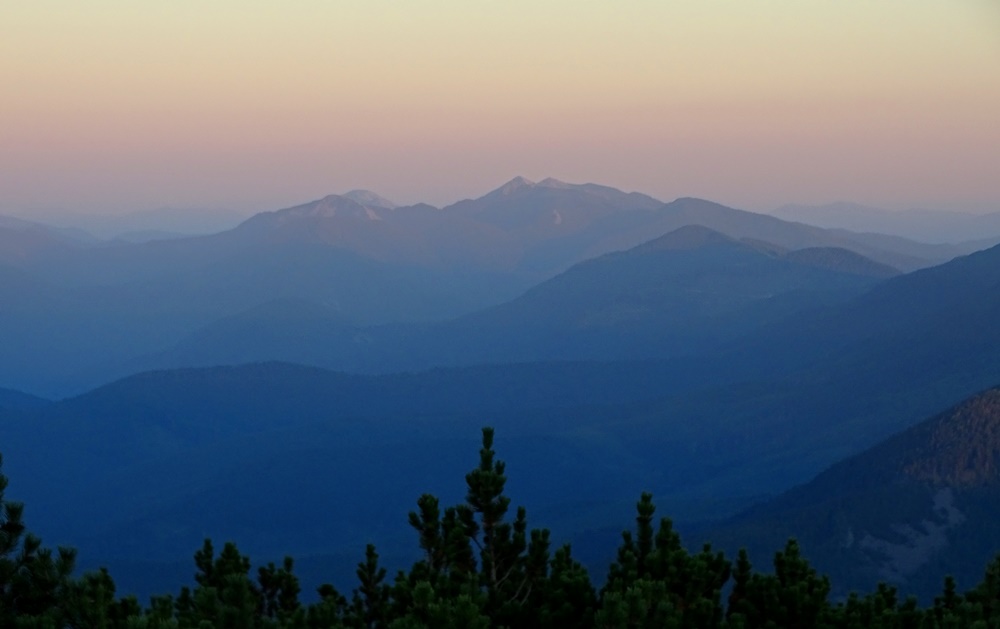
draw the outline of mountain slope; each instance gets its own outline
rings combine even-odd
[[[144,365],[148,368],[238,363],[253,360],[281,359],[346,370],[383,372],[447,365],[543,360],[664,358],[704,350],[792,314],[847,299],[897,272],[844,249],[784,250],[768,243],[740,242],[708,228],[689,225],[625,252],[609,254],[577,265],[507,303],[450,321],[432,325],[350,328],[331,317],[312,316],[315,308],[304,307],[295,332],[290,335],[288,319],[254,311],[212,325]],[[281,338],[284,344],[277,346],[268,340]]]
[[[14,390],[0,388],[0,409],[33,409],[48,404],[48,400]]]
[[[580,264],[507,303],[457,320],[442,337],[462,337],[462,349],[482,361],[591,358],[652,358],[690,353],[710,347],[792,314],[852,297],[897,272],[869,261],[870,269],[858,263],[859,274],[840,272],[833,252],[828,262],[801,252],[787,252],[769,243],[739,241],[701,225],[688,225],[627,251],[608,254]],[[854,255],[843,250],[842,254],[854,260]]]
[[[783,356],[796,371],[807,365],[816,379],[849,378],[859,386],[884,387],[896,382],[910,386],[948,376],[956,387],[966,395],[1000,378],[1000,245],[990,249],[957,258],[945,264],[893,278],[848,303],[831,308],[826,312],[772,329],[736,351],[745,352],[770,352],[777,357],[776,348],[795,349]]]
[[[1000,551],[1000,530],[995,526],[1000,513],[1000,387],[973,396],[962,403],[824,471],[813,480],[742,514],[707,534],[720,541],[752,543],[761,561],[788,536],[798,537],[806,554],[820,570],[833,574],[833,582],[848,588],[871,589],[878,580],[885,580],[928,597],[939,591],[944,574],[954,574],[963,588],[977,582],[982,561]]]
[[[756,429],[743,435],[739,448],[755,459],[754,468],[769,470],[761,486],[780,481],[802,482],[823,467],[911,425],[915,418],[925,417],[1000,381],[1000,246],[935,267],[892,278],[846,303],[792,317],[765,328],[725,348],[699,357],[693,363],[715,366],[717,377],[748,381],[740,397],[721,405],[703,396],[705,407],[672,412],[705,418],[722,430],[726,423],[714,415],[740,422],[756,422]],[[745,484],[738,471],[727,480]],[[683,410],[689,402],[680,398],[673,403]],[[703,447],[717,447],[711,441]],[[722,389],[717,396],[730,394]]]
[[[57,228],[26,220],[0,215],[0,264],[22,265],[29,264],[36,259],[84,249],[96,243],[96,239],[79,230]]]

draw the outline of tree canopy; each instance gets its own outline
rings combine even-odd
[[[579,628],[728,627],[746,629],[792,627],[862,628],[1000,627],[1000,555],[988,564],[982,582],[964,594],[957,592],[954,580],[945,578],[940,596],[924,609],[889,585],[836,602],[830,600],[831,583],[808,564],[794,538],[776,553],[768,571],[756,571],[744,550],[733,561],[706,543],[697,553],[687,550],[669,518],[656,519],[652,495],[643,493],[637,504],[634,528],[626,531],[601,588],[596,589],[586,569],[573,558],[569,544],[553,548],[548,529],[529,529],[524,507],[511,510],[511,499],[505,495],[506,468],[493,449],[494,430],[484,428],[478,464],[466,475],[466,501],[443,509],[435,495],[423,494],[408,517],[423,558],[390,579],[374,545],[368,544],[356,571],[357,585],[348,597],[329,584],[318,588],[319,601],[303,605],[292,557],[256,568],[231,541],[218,551],[210,539],[194,554],[195,582],[143,604],[133,597],[117,597],[114,580],[106,570],[74,576],[75,551],[67,548],[49,549],[25,528],[23,504],[3,500],[8,480],[0,473],[0,627],[43,629],[262,629]]]

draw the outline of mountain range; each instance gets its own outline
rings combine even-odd
[[[850,230],[856,232],[866,232],[888,234],[928,243],[952,243],[972,241],[986,241],[1000,236],[1000,212],[973,214],[964,212],[918,209],[892,211],[851,203],[842,202],[825,205],[786,205],[773,210],[771,215],[784,219],[829,228]]]
[[[346,574],[357,559],[346,555],[362,541],[374,541],[402,562],[410,541],[398,522],[424,490],[458,498],[462,488],[442,481],[462,477],[478,425],[496,425],[511,469],[531,470],[529,478],[511,478],[510,490],[541,522],[572,538],[586,557],[588,547],[606,548],[617,533],[607,530],[642,490],[653,490],[669,512],[684,521],[727,515],[809,476],[1000,379],[996,283],[1000,246],[929,269],[891,278],[822,314],[812,310],[786,320],[749,351],[745,340],[698,355],[666,361],[522,363],[377,376],[350,375],[275,363],[236,367],[163,371],[134,376],[72,399],[28,409],[0,410],[7,473],[20,481],[10,488],[12,497],[24,499],[43,526],[35,527],[54,542],[71,543],[105,563],[132,566],[141,561],[178,565],[203,536],[237,539],[256,556],[307,555]],[[864,333],[867,324],[891,313],[901,332],[884,345]],[[926,334],[945,316],[974,343],[958,343]],[[683,243],[734,243],[705,229],[682,231]],[[352,528],[352,522],[385,522],[378,530]],[[828,334],[802,332],[821,319]],[[343,519],[339,505],[349,505],[358,518]],[[363,487],[352,480],[360,468],[367,470]],[[265,501],[268,517],[251,517]],[[68,514],[90,511],[85,524]],[[285,533],[278,540],[271,533],[277,526]],[[70,480],[60,470],[78,470]]]
[[[95,242],[117,240],[135,243],[217,233],[233,228],[249,216],[249,212],[211,208],[186,208],[165,207],[155,209],[112,214],[89,213],[66,210],[38,208],[23,210],[15,214],[19,219],[58,228],[73,234],[76,238]]]
[[[374,193],[358,191],[252,217],[232,229],[210,235],[140,243],[68,238],[62,231],[41,228],[0,231],[0,384],[49,396],[69,395],[151,365],[176,363],[154,357],[179,351],[217,330],[242,321],[274,330],[301,306],[305,323],[325,329],[449,320],[501,304],[580,263],[608,253],[629,249],[685,226],[702,225],[736,240],[754,240],[788,252],[816,248],[846,250],[901,271],[934,265],[975,249],[970,245],[928,245],[885,236],[824,230],[691,198],[664,203],[650,197],[592,184],[567,184],[550,179],[537,183],[518,178],[485,195],[440,209],[424,205],[397,208]],[[367,349],[362,354],[368,368],[386,372],[405,365],[381,360]],[[261,347],[249,347],[245,357],[278,359]],[[231,354],[205,358],[209,364],[225,363]],[[332,364],[328,357],[314,364]]]
[[[166,584],[204,537],[237,540],[250,555],[272,560],[289,553],[346,576],[360,558],[350,553],[372,540],[391,561],[412,561],[405,514],[424,491],[458,501],[480,426],[494,425],[511,473],[509,492],[532,512],[534,522],[560,532],[599,573],[607,559],[591,549],[614,547],[618,523],[642,490],[653,490],[662,509],[695,531],[697,521],[725,519],[768,497],[780,496],[716,529],[720,537],[785,505],[818,514],[826,507],[781,492],[1000,381],[1000,245],[978,251],[811,227],[688,198],[669,203],[600,186],[517,179],[484,196],[445,208],[399,207],[361,190],[253,217],[233,229],[212,235],[142,243],[96,242],[48,228],[11,222],[6,229],[32,234],[0,254],[0,376],[4,385],[60,400],[0,389],[0,431],[10,496],[30,504],[29,523],[51,543],[75,544],[90,561],[128,571],[134,591],[158,592],[150,575],[163,574]],[[862,579],[887,575],[917,589],[962,555],[943,550],[911,573],[868,558]],[[926,484],[900,494],[914,509],[881,524],[862,518],[855,527],[890,551],[892,524],[913,521],[928,506]],[[889,472],[851,472],[855,486],[810,485],[809,496],[856,493],[864,511],[863,477],[889,478]],[[941,502],[927,521],[948,523],[952,506],[969,521],[986,521],[950,484],[956,503]],[[805,524],[803,540],[822,524],[788,510],[772,517]]]
[[[167,351],[139,364],[144,368],[229,364],[278,359],[350,371],[383,372],[434,367],[540,360],[601,360],[660,359],[703,351],[793,314],[850,298],[899,272],[843,248],[812,248],[789,251],[776,245],[747,239],[740,241],[700,225],[689,225],[626,251],[607,254],[577,265],[506,303],[440,323],[360,327],[352,326],[335,312],[312,303],[274,302],[214,323]]]

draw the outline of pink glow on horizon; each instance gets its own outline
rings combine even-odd
[[[118,211],[166,205],[218,206],[267,209],[354,187],[368,187],[402,203],[425,201],[440,205],[483,193],[514,174],[603,183],[668,199],[689,194],[758,210],[792,201],[819,202],[846,199],[878,205],[1000,204],[1000,12],[988,2],[821,2],[809,4],[788,2],[639,2],[618,9],[566,3],[475,6],[441,0],[402,7],[382,2],[306,3],[296,8],[218,2],[208,9],[187,0],[154,9],[106,0],[85,7],[44,1],[0,10],[0,85],[8,87],[0,104],[0,213],[36,206]]]

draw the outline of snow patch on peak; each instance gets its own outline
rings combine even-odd
[[[343,197],[354,201],[362,205],[379,208],[394,209],[398,206],[393,202],[383,197],[372,191],[363,189],[354,189],[342,195]]]
[[[517,176],[496,190],[495,192],[502,195],[508,195],[524,188],[535,187],[535,183],[521,176]]]
[[[317,201],[279,212],[282,220],[291,220],[296,217],[325,218],[350,218],[377,221],[383,220],[377,211],[379,208],[362,204],[345,196],[337,195],[329,195]]]
[[[540,187],[552,188],[561,189],[566,189],[574,187],[572,185],[554,178],[549,177],[536,184]]]

